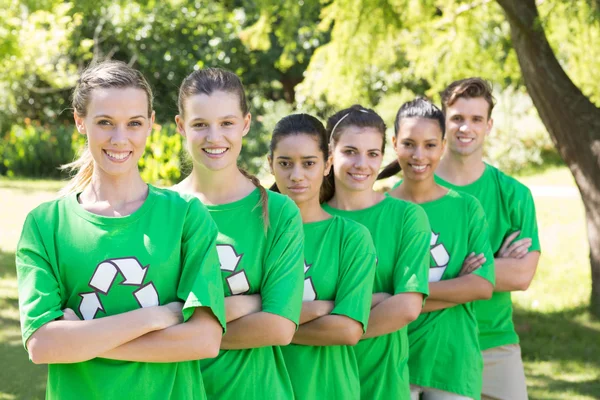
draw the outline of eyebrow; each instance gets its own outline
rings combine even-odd
[[[94,117],[95,118],[107,118],[112,119],[113,117],[109,115],[102,114]],[[134,119],[141,118],[146,119],[147,117],[142,115],[139,115],[131,117],[128,119]]]
[[[239,118],[239,116],[233,115],[227,115],[225,116],[216,118],[219,120],[221,120],[230,119]],[[208,120],[202,117],[197,117],[195,118],[194,118],[190,121],[206,121]]]
[[[303,156],[302,159],[317,159],[320,157],[314,156]],[[282,156],[278,156],[277,159],[289,160],[293,158],[292,157]]]

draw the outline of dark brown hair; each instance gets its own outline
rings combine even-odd
[[[441,94],[442,106],[442,110],[446,115],[447,108],[452,105],[460,98],[475,98],[482,97],[488,104],[488,120],[490,117],[495,104],[495,100],[492,94],[492,85],[487,81],[478,77],[473,77],[452,82]]]
[[[237,95],[239,102],[240,108],[244,116],[249,112],[248,104],[243,84],[237,75],[229,71],[218,68],[207,68],[195,71],[185,78],[180,87],[178,101],[179,114],[184,118],[184,104],[186,99],[192,96],[201,94],[210,95],[215,92],[220,91]],[[261,184],[258,178],[243,169],[238,167],[239,171],[259,189],[260,193],[260,201],[266,231],[269,225],[268,202],[268,195],[265,189]]]

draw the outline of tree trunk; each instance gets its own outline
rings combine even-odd
[[[600,318],[600,108],[596,107],[573,83],[562,68],[548,42],[540,20],[535,0],[496,0],[504,11],[510,25],[512,42],[517,54],[522,73],[527,89],[542,120],[559,152],[569,167],[575,179],[585,205],[592,275],[591,312]]]

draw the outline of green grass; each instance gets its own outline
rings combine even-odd
[[[536,203],[542,249],[542,255],[535,279],[528,291],[514,294],[515,312],[515,323],[520,336],[530,398],[534,400],[590,400],[600,398],[600,321],[592,319],[587,311],[590,293],[589,249],[586,236],[583,206],[579,198],[536,198]],[[43,399],[47,368],[30,364],[21,342],[18,319],[17,291],[14,264],[14,253],[23,221],[28,211],[43,201],[52,199],[63,183],[50,181],[0,180],[0,197],[4,206],[0,211],[2,226],[0,241],[0,360],[4,361],[0,373],[0,399]],[[573,182],[567,168],[551,168],[539,174],[520,178],[527,185],[543,185],[573,186]]]

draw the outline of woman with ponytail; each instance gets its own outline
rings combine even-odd
[[[420,313],[424,297],[428,295],[427,278],[429,255],[430,229],[427,217],[420,207],[408,202],[391,198],[374,191],[372,187],[381,166],[385,142],[385,125],[381,117],[371,110],[357,105],[337,113],[328,119],[327,128],[333,160],[333,174],[330,178],[334,188],[334,195],[324,206],[325,212],[355,220],[365,226],[371,234],[377,252],[377,265],[373,289],[373,303],[366,333],[355,347],[355,351],[359,367],[362,399],[409,399],[407,324],[416,319]]]
[[[244,136],[249,132],[251,119],[242,83],[235,74],[221,69],[210,68],[193,72],[182,83],[179,95],[179,114],[176,119],[179,132],[185,137],[193,165],[192,174],[175,187],[178,191],[193,194],[206,205],[219,230],[217,244],[226,299],[227,332],[223,338],[219,357],[201,362],[204,381],[208,397],[212,399],[293,399],[292,388],[279,346],[290,344],[299,321],[302,299],[303,275],[303,245],[302,222],[298,209],[290,199],[280,194],[266,191],[254,177],[238,168],[237,163]]]
[[[390,196],[418,204],[424,209],[428,216],[432,230],[431,247],[431,266],[429,276],[429,297],[419,318],[407,327],[410,346],[409,367],[412,397],[417,400],[422,392],[425,398],[435,400],[481,399],[483,361],[479,345],[473,301],[492,297],[494,281],[494,265],[486,218],[480,203],[472,196],[445,188],[435,182],[434,173],[443,153],[445,145],[444,133],[445,125],[444,115],[437,107],[425,99],[418,98],[403,105],[396,114],[394,143],[398,165],[404,172],[403,182],[390,192]]]
[[[354,221],[329,214],[322,209],[320,199],[324,193],[322,183],[330,168],[327,133],[319,120],[307,114],[294,114],[286,117],[279,121],[274,128],[270,146],[269,164],[276,181],[275,189],[290,197],[300,209],[304,228],[305,252],[305,268],[304,293],[300,325],[292,340],[292,344],[281,348],[292,383],[296,399],[360,399],[360,383],[357,363],[353,347],[367,329],[376,259],[375,250],[368,230]]]
[[[102,62],[84,71],[73,93],[74,118],[78,131],[87,136],[87,147],[82,157],[67,167],[75,170],[75,175],[59,199],[40,205],[28,215],[17,250],[16,259],[23,340],[32,362],[48,365],[47,399],[166,398],[205,399],[198,359],[216,356],[224,326],[224,306],[216,247],[217,230],[207,211],[197,199],[154,187],[143,182],[136,164],[143,153],[154,119],[150,87],[140,73],[122,62]]]

